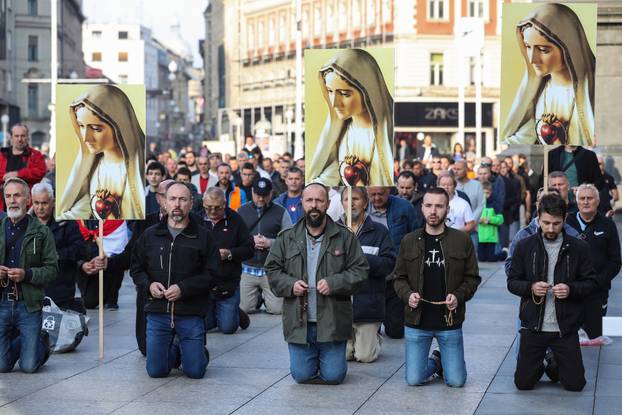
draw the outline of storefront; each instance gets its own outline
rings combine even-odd
[[[458,101],[436,101],[432,102],[395,102],[395,121],[396,143],[405,138],[414,149],[421,144],[424,137],[429,134],[441,154],[451,154],[454,145],[458,140]],[[476,142],[475,115],[475,102],[466,102],[465,107],[465,151],[475,153],[478,157],[496,151],[494,118],[495,102],[482,102],[482,136],[480,142]]]

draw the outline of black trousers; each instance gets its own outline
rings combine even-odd
[[[584,304],[585,309],[584,314],[585,315],[583,327],[590,339],[593,339],[602,336],[602,319],[605,315],[606,317],[608,297],[608,290],[600,290],[593,293],[585,299]]]
[[[135,332],[137,344],[140,351],[146,357],[146,335],[147,317],[144,308],[146,304],[147,300],[147,288],[142,285],[136,285],[136,317]]]
[[[559,369],[559,381],[566,390],[573,391],[581,391],[586,384],[584,367],[577,332],[560,337],[559,332],[538,332],[522,328],[521,332],[519,354],[514,379],[516,387],[520,390],[532,390],[544,373],[544,366],[543,361],[548,347],[552,350]]]
[[[394,290],[392,280],[386,283],[385,294],[385,318],[383,322],[385,330],[385,334],[389,337],[395,339],[399,339],[404,337],[404,313],[405,305],[397,295]]]
[[[93,309],[97,307],[99,300],[99,290],[98,286],[99,274],[87,275],[82,271],[78,277],[78,284],[84,304],[87,309]],[[104,271],[104,304],[117,304],[119,291],[123,280],[124,272],[122,271]]]

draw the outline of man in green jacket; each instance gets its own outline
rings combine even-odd
[[[397,295],[405,303],[405,375],[407,384],[412,386],[425,384],[436,374],[443,377],[447,385],[454,387],[463,387],[467,377],[461,328],[465,317],[465,302],[472,298],[481,280],[473,244],[468,234],[445,225],[450,198],[443,188],[429,188],[423,198],[422,211],[426,223],[424,228],[406,235],[402,241],[396,264],[394,286]],[[441,351],[435,350],[429,358],[429,351],[433,337],[437,339]]]
[[[367,278],[369,267],[355,235],[345,227],[334,222],[326,213],[329,202],[328,189],[319,183],[307,185],[302,194],[304,218],[291,228],[281,232],[275,241],[266,260],[265,267],[271,288],[277,297],[284,297],[283,310],[283,329],[285,340],[289,345],[291,375],[297,383],[317,383],[338,384],[342,382],[347,373],[346,344],[352,333],[352,311],[351,296]]]
[[[1,291],[0,310],[0,372],[10,372],[18,360],[23,372],[34,373],[44,364],[49,355],[49,347],[46,333],[41,335],[42,319],[42,304],[45,286],[56,277],[58,269],[57,264],[57,254],[53,235],[49,229],[38,220],[26,214],[30,200],[30,192],[27,183],[18,178],[8,178],[4,184],[4,196],[7,209],[7,217],[0,222],[0,287]],[[20,334],[15,337],[16,330]]]

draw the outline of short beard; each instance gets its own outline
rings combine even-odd
[[[323,223],[326,216],[326,213],[321,211],[317,209],[311,209],[309,212],[305,213],[305,220],[308,225],[313,228],[317,228],[321,226]],[[311,215],[313,213],[319,213],[318,217],[314,219]]]
[[[445,214],[438,223],[439,224],[433,225],[429,223],[427,218],[424,218],[425,220],[426,225],[437,227],[442,225],[445,224],[447,218],[448,212],[448,210]]]
[[[6,212],[8,218],[11,219],[20,219],[25,216],[26,212],[25,210],[24,210],[20,207],[14,207],[12,208],[8,208]]]

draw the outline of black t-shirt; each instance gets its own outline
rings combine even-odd
[[[428,234],[424,232],[425,251],[424,258],[423,274],[424,278],[423,293],[420,293],[421,297],[431,301],[445,301],[446,297],[445,270],[445,262],[438,236]],[[421,312],[421,319],[418,328],[424,330],[436,331],[449,329],[445,321],[446,305],[436,305],[425,302],[420,302]]]
[[[17,171],[27,166],[23,159],[21,154],[19,155],[14,155],[10,149],[7,154],[8,154],[7,162],[6,171],[7,172]]]

